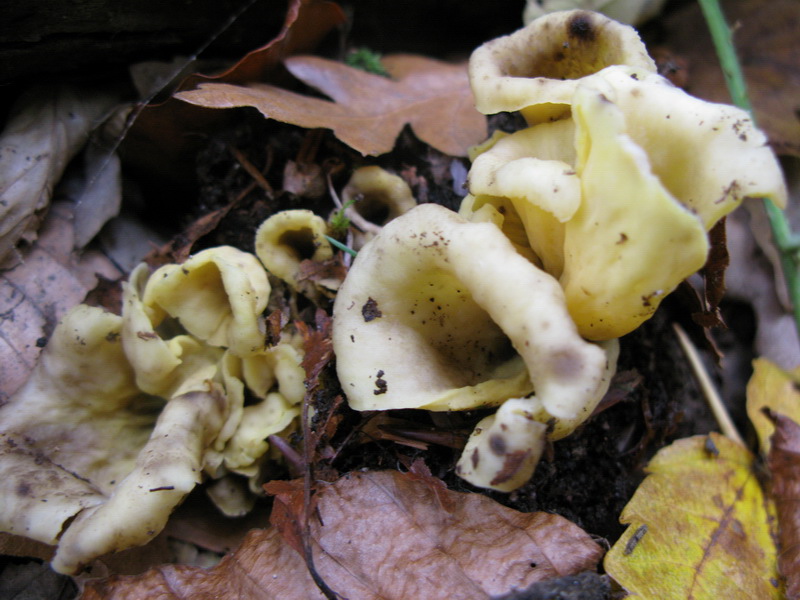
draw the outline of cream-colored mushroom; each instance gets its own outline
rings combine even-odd
[[[278,212],[264,221],[256,232],[255,245],[256,254],[269,272],[286,282],[291,288],[307,295],[315,296],[317,292],[310,282],[300,280],[300,265],[303,260],[325,261],[333,257],[333,249],[325,236],[327,232],[327,225],[324,219],[305,209],[297,209]]]
[[[432,410],[459,410],[499,405],[511,398],[535,395],[546,413],[545,421],[586,419],[608,384],[607,365],[616,364],[613,353],[581,339],[565,307],[563,293],[557,281],[520,256],[498,228],[489,223],[468,222],[440,205],[422,205],[389,223],[358,255],[335,302],[333,340],[339,378],[351,406],[358,410],[417,408]]]
[[[523,15],[523,22],[527,24],[542,16],[553,12],[574,9],[590,10],[600,12],[612,19],[627,24],[636,26],[657,15],[663,6],[666,0],[527,0]]]
[[[546,271],[556,277],[560,277],[563,267],[563,255],[564,223],[574,216],[581,202],[581,186],[574,167],[576,158],[575,141],[575,126],[572,118],[527,128],[503,137],[474,159],[468,178],[470,193],[480,197],[492,195],[510,200],[524,227],[529,245],[542,262]]]
[[[70,574],[99,555],[149,541],[161,528],[173,509],[200,479],[204,452],[229,414],[226,398],[211,381],[186,380],[185,385],[198,388],[168,401],[139,392],[121,343],[123,318],[83,304],[72,310],[56,328],[28,382],[0,410],[4,447],[0,449],[0,470],[4,478],[0,528],[59,546],[52,564],[56,570]],[[30,523],[25,511],[35,502],[36,523]]]
[[[717,220],[738,206],[745,196],[770,197],[780,205],[785,203],[785,190],[778,162],[743,110],[712,104],[688,96],[659,77],[641,73],[636,81],[621,69],[609,68],[580,85],[573,101],[573,115],[576,122],[577,171],[580,178],[583,198],[580,209],[565,226],[564,271],[561,278],[570,311],[582,334],[589,339],[609,339],[626,334],[652,315],[662,299],[706,262],[708,243],[705,233]]]
[[[503,137],[475,159],[470,175],[470,191],[478,197],[489,193],[509,200],[524,224],[529,244],[548,272],[560,278],[571,313],[584,337],[596,340],[616,338],[629,332],[652,315],[664,297],[705,263],[708,246],[705,232],[747,196],[764,196],[783,206],[786,195],[779,166],[765,139],[742,110],[695,99],[657,75],[627,67],[613,66],[581,79],[571,100],[573,118],[542,124]],[[560,160],[568,166],[574,185],[570,188],[554,181],[553,168]],[[573,131],[573,144],[564,143],[568,131]],[[572,156],[562,148],[571,144]]]
[[[387,223],[416,206],[416,201],[408,185],[402,178],[376,166],[367,166],[356,169],[342,191],[342,202],[346,207],[345,214],[363,234],[359,236],[354,244],[355,249],[359,249]]]
[[[148,442],[139,454],[134,468],[118,485],[108,501],[81,512],[64,532],[52,562],[54,570],[64,573],[75,573],[82,565],[99,555],[147,543],[162,529],[175,506],[201,481],[203,452],[218,432],[226,417],[227,407],[225,397],[217,390],[211,388],[205,392],[192,392],[177,397],[169,402],[160,416]]]
[[[519,31],[486,43],[473,52],[469,65],[470,80],[478,110],[486,115],[507,111],[520,111],[530,125],[569,116],[569,108],[575,88],[580,79],[611,65],[628,65],[652,72],[657,70],[634,28],[616,22],[598,13],[574,10],[551,13],[534,21]]]
[[[146,306],[177,319],[189,333],[213,346],[226,347],[239,356],[247,356],[258,352],[265,345],[265,331],[262,314],[267,304],[270,288],[265,270],[253,255],[231,247],[223,246],[208,249],[198,253],[182,264],[172,264],[161,267],[148,280],[141,300]]]
[[[259,475],[268,449],[264,437],[286,430],[304,393],[300,353],[292,337],[266,350],[259,324],[269,290],[265,270],[254,256],[229,248],[216,248],[199,254],[183,264],[157,270],[151,277],[146,266],[136,268],[124,289],[122,317],[83,305],[74,309],[58,324],[29,381],[0,410],[0,493],[0,528],[58,546],[52,565],[56,570],[72,574],[97,556],[148,542],[162,529],[174,507],[202,480],[204,471],[216,478],[235,470],[249,477],[251,492],[260,490]],[[262,403],[244,409],[245,379],[252,385],[277,385],[277,392],[267,388],[255,390],[268,398]],[[244,373],[242,361],[248,361],[249,371],[271,369],[269,376]],[[233,510],[231,494],[218,496]],[[246,499],[236,505],[242,510],[248,505]],[[286,410],[271,410],[277,405],[286,406]]]

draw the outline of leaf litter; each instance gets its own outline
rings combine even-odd
[[[467,148],[485,139],[487,134],[485,118],[474,108],[465,65],[454,65],[420,56],[394,55],[383,58],[383,64],[394,80],[354,68],[338,62],[311,56],[299,56],[286,59],[285,66],[295,77],[332,98],[334,102],[295,93],[283,88],[256,83],[247,87],[213,83],[201,84],[198,89],[177,93],[176,97],[188,103],[211,108],[255,107],[266,117],[308,128],[329,128],[341,140],[362,154],[375,156],[391,151],[403,126],[409,124],[418,138],[444,153],[453,156],[466,156]]]
[[[620,520],[629,527],[605,557],[604,566],[607,573],[630,593],[645,598],[691,598],[697,600],[723,598],[782,598],[782,590],[777,568],[777,551],[774,538],[774,507],[762,490],[754,470],[753,457],[747,449],[716,433],[679,440],[659,451],[646,468],[649,474],[621,514]]]
[[[291,565],[288,571],[294,573],[293,569],[297,569],[299,573],[305,573],[305,568],[299,555],[293,550],[287,547],[285,542],[280,536],[276,535],[275,528],[265,530],[255,530],[251,535],[239,551],[231,557],[228,557],[227,562],[222,564],[228,565],[230,573],[224,573],[224,576],[228,576],[232,573],[239,572],[243,579],[233,583],[233,586],[241,586],[241,588],[231,587],[224,587],[232,584],[228,578],[215,589],[226,593],[233,589],[242,589],[246,592],[256,593],[255,587],[251,587],[251,583],[241,581],[252,576],[253,572],[240,570],[239,561],[244,562],[249,553],[256,553],[264,551],[266,556],[274,556],[277,561],[282,561],[286,565]],[[285,584],[289,586],[284,588],[277,588],[276,597],[320,597],[315,585],[307,575],[299,576],[303,583],[297,583],[294,579],[294,574],[290,579],[292,580],[287,582],[282,573],[276,570],[268,571],[263,572],[272,574],[268,576],[274,579],[280,580],[281,584]],[[188,584],[192,584],[198,576],[198,571],[184,567],[160,567],[158,570],[164,582],[167,582],[167,588],[171,587],[173,581],[182,581]],[[292,11],[295,11],[295,17],[297,17],[296,11],[306,11],[308,6],[327,5],[327,14],[330,19],[335,20],[334,10],[330,8],[333,3],[325,2],[292,2],[287,20],[287,27],[288,29],[292,16]],[[638,527],[632,533],[629,531],[630,536],[625,547],[626,551],[629,545],[631,545],[631,550],[628,554],[634,554],[637,548],[642,548],[641,544],[645,543],[651,531],[642,529]],[[442,494],[436,495],[435,487],[429,481],[427,484],[430,492],[434,494],[435,499],[431,498],[429,502],[439,505],[440,508],[444,508],[445,512],[452,512],[452,506],[448,510],[449,503]],[[321,570],[325,573],[328,573],[323,569],[328,568],[328,559],[323,548],[320,541],[315,538],[314,547],[316,553],[322,553],[323,558]],[[182,104],[183,108],[176,110],[175,114],[185,114],[187,117],[186,122],[190,126],[193,124],[191,115],[197,115],[187,106]],[[211,597],[212,592],[205,589],[196,588],[191,588],[198,597]],[[262,63],[267,65],[261,73],[269,73],[276,63],[271,59]],[[249,78],[243,75],[240,80],[233,83],[247,83],[258,78]],[[310,520],[313,526],[319,529],[324,526],[317,523],[313,515]],[[223,579],[223,567],[221,564],[216,571],[216,575]],[[314,498],[321,501],[325,498],[322,491],[318,494]],[[110,585],[116,585],[120,582],[125,580],[112,579]],[[254,565],[261,565],[257,558],[250,557]],[[197,581],[199,586],[204,581],[201,576]],[[357,515],[351,519],[357,522],[360,514]],[[87,593],[89,594],[93,593],[94,588],[90,587]],[[284,54],[283,51],[275,53],[275,57]],[[173,105],[178,104],[174,100],[167,103]],[[352,477],[361,478],[363,474],[357,474]],[[335,575],[332,579],[333,582],[339,582]],[[286,484],[287,490],[291,490],[291,484]],[[376,535],[383,535],[382,528]],[[417,574],[410,572],[411,578]],[[371,477],[371,474],[367,474],[362,477]],[[713,447],[719,450],[719,446],[713,445]],[[401,77],[396,72],[394,77]],[[291,514],[287,514],[287,518],[291,518]],[[327,577],[325,581],[331,582]],[[594,569],[591,565],[587,568]],[[249,69],[243,69],[243,73]],[[446,492],[450,495],[454,492]],[[299,587],[293,587],[296,583]],[[327,102],[321,99],[320,102]],[[333,588],[340,589],[333,585]],[[207,80],[213,78],[203,78]],[[163,132],[158,134],[163,136]],[[188,253],[189,249],[184,249]],[[708,447],[705,452],[709,452]],[[391,476],[396,477],[396,473]],[[473,496],[478,497],[474,494],[470,494]],[[632,542],[636,539],[637,543]],[[216,223],[210,226],[214,227]],[[437,478],[435,481],[440,482]],[[268,47],[272,47],[271,43]],[[235,67],[232,71],[236,71]],[[222,80],[226,80],[223,76]],[[205,111],[206,114],[210,111]],[[124,595],[117,597],[124,597]]]
[[[586,533],[562,517],[546,513],[522,513],[509,509],[482,495],[443,490],[438,479],[392,471],[351,473],[331,484],[321,486],[310,523],[314,562],[321,577],[336,593],[351,600],[363,599],[454,598],[487,598],[554,577],[594,570],[603,550]],[[239,549],[210,571],[176,566],[163,566],[137,577],[118,577],[88,585],[85,600],[141,596],[165,598],[213,598],[221,594],[243,598],[320,598],[300,556],[282,540],[275,528],[252,531]]]

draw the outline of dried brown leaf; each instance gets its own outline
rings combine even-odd
[[[740,59],[758,124],[768,133],[771,142],[778,153],[800,155],[800,121],[797,117],[797,99],[800,95],[800,47],[797,43],[797,33],[800,28],[800,11],[795,0],[726,0],[722,5],[728,22],[734,26],[734,42]],[[689,66],[688,92],[708,100],[730,103],[723,75],[698,5],[691,3],[664,21],[671,50],[687,59]]]
[[[402,128],[408,123],[420,139],[443,153],[453,156],[465,156],[468,147],[482,141],[487,135],[486,118],[475,110],[465,65],[455,65],[419,56],[395,55],[383,59],[388,71],[398,79],[393,80],[356,69],[341,63],[311,56],[296,56],[285,61],[286,67],[296,78],[328,95],[334,102],[299,94],[270,85],[241,86],[211,83],[201,84],[198,89],[179,93],[176,97],[192,104],[212,108],[255,107],[267,117],[307,128],[329,128],[342,141],[365,155],[380,155],[391,151]]]
[[[331,337],[332,321],[323,310],[318,309],[315,316],[316,327],[312,329],[303,322],[297,322],[296,326],[302,337],[304,354],[303,360],[301,364],[306,374],[306,387],[309,392],[316,388],[320,374],[333,357],[333,353]]]
[[[52,206],[39,232],[39,239],[24,253],[22,262],[12,269],[0,272],[0,405],[24,383],[35,364],[37,358],[60,318],[71,308],[82,301],[95,284],[99,274],[109,279],[116,279],[122,275],[107,258],[95,251],[79,254],[74,251],[74,232],[72,218],[72,206],[68,203],[58,203]]]
[[[33,89],[19,99],[0,139],[0,265],[7,260],[18,241],[23,238],[30,242],[36,239],[36,231],[49,202],[54,188],[68,163],[85,143],[96,124],[117,100],[112,94],[68,86],[53,86]]]
[[[447,491],[448,501],[437,501],[437,488],[415,476],[389,471],[354,473],[320,489],[317,506],[310,520],[315,569],[329,586],[348,600],[404,600],[412,598],[439,599],[483,599],[552,578],[594,569],[603,551],[581,529],[559,516],[545,513],[519,513],[481,495]],[[274,529],[252,531],[239,549],[211,570],[169,566],[161,567],[140,577],[120,577],[89,585],[83,597],[88,600],[140,597],[155,597],[165,600],[190,597],[201,600],[219,597],[301,599],[322,597],[313,585],[301,557],[282,541]]]
[[[124,140],[123,149],[128,163],[179,185],[184,185],[194,177],[196,151],[205,143],[203,136],[197,136],[197,131],[206,131],[224,123],[224,115],[216,111],[209,111],[171,99],[161,104],[149,106],[141,112]],[[178,89],[191,88],[201,81],[221,81],[238,84],[269,81],[275,76],[276,66],[288,56],[312,51],[327,33],[345,20],[344,14],[338,5],[327,0],[290,0],[283,27],[277,36],[264,46],[249,53],[229,70],[217,76],[193,75],[182,82]]]
[[[800,425],[785,415],[772,413],[775,426],[768,462],[772,477],[772,492],[777,510],[781,551],[778,558],[780,572],[786,579],[786,597],[792,600],[800,599]]]

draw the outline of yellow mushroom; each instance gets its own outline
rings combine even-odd
[[[239,356],[256,354],[265,345],[265,330],[262,316],[271,290],[264,268],[253,255],[231,247],[221,246],[202,251],[180,264],[165,265],[152,274],[146,284],[142,299],[145,305],[177,319],[187,332],[212,346],[226,347]]]
[[[300,265],[303,260],[323,261],[333,257],[333,249],[325,237],[327,233],[327,225],[324,219],[305,209],[297,209],[278,212],[264,221],[256,232],[255,245],[256,254],[268,271],[288,284],[291,288],[304,294],[313,296],[317,293],[312,283],[300,280]]]
[[[530,125],[569,116],[569,105],[578,81],[611,65],[629,65],[655,73],[656,67],[634,29],[616,22],[598,13],[574,10],[551,13],[538,19],[516,32],[486,43],[474,51],[470,59],[469,68],[470,81],[478,110],[485,114],[513,111],[520,111]]]
[[[356,169],[342,191],[341,200],[345,207],[345,214],[362,233],[354,243],[355,249],[359,249],[363,244],[380,231],[382,226],[416,206],[416,201],[408,185],[402,178],[376,166],[367,166]]]
[[[461,410],[500,405],[510,398],[527,397],[541,422],[565,422],[573,427],[588,417],[606,389],[615,364],[614,343],[604,349],[581,339],[566,309],[562,290],[556,280],[519,255],[498,228],[489,223],[469,222],[439,205],[422,205],[389,223],[358,255],[335,301],[333,339],[339,378],[351,406],[358,410],[417,408],[432,410]],[[484,477],[472,480],[476,485],[493,486]]]
[[[572,118],[527,128],[503,137],[475,158],[468,177],[470,193],[479,197],[492,196],[509,199],[525,229],[528,245],[539,258],[547,272],[559,278],[563,269],[563,251],[564,223],[574,215],[581,202],[580,182],[574,167],[576,156],[575,141],[575,126]]]
[[[539,124],[504,137],[476,157],[469,177],[471,193],[481,198],[488,194],[511,203],[525,227],[529,245],[549,273],[560,278],[570,310],[582,336],[595,340],[613,339],[629,332],[652,315],[664,297],[705,263],[708,247],[706,231],[747,197],[767,197],[784,206],[786,194],[779,165],[761,132],[755,129],[746,113],[734,107],[709,103],[689,96],[658,75],[629,67],[613,66],[580,80],[571,99],[571,118],[552,123]],[[567,177],[555,170],[558,164],[570,169]]]

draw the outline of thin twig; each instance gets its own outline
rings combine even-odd
[[[749,112],[755,124],[755,116],[747,92],[745,80],[735,50],[730,29],[721,10],[718,0],[698,0],[713,40],[715,47],[732,100],[739,107]],[[798,236],[793,233],[784,213],[769,200],[764,200],[765,208],[772,231],[774,242],[780,253],[781,265],[792,304],[796,327],[800,333],[800,252],[798,252]]]
[[[682,327],[675,322],[673,326],[680,344],[688,359],[708,403],[718,423],[723,434],[730,439],[744,446],[744,441],[736,428],[701,359],[697,350]]]

